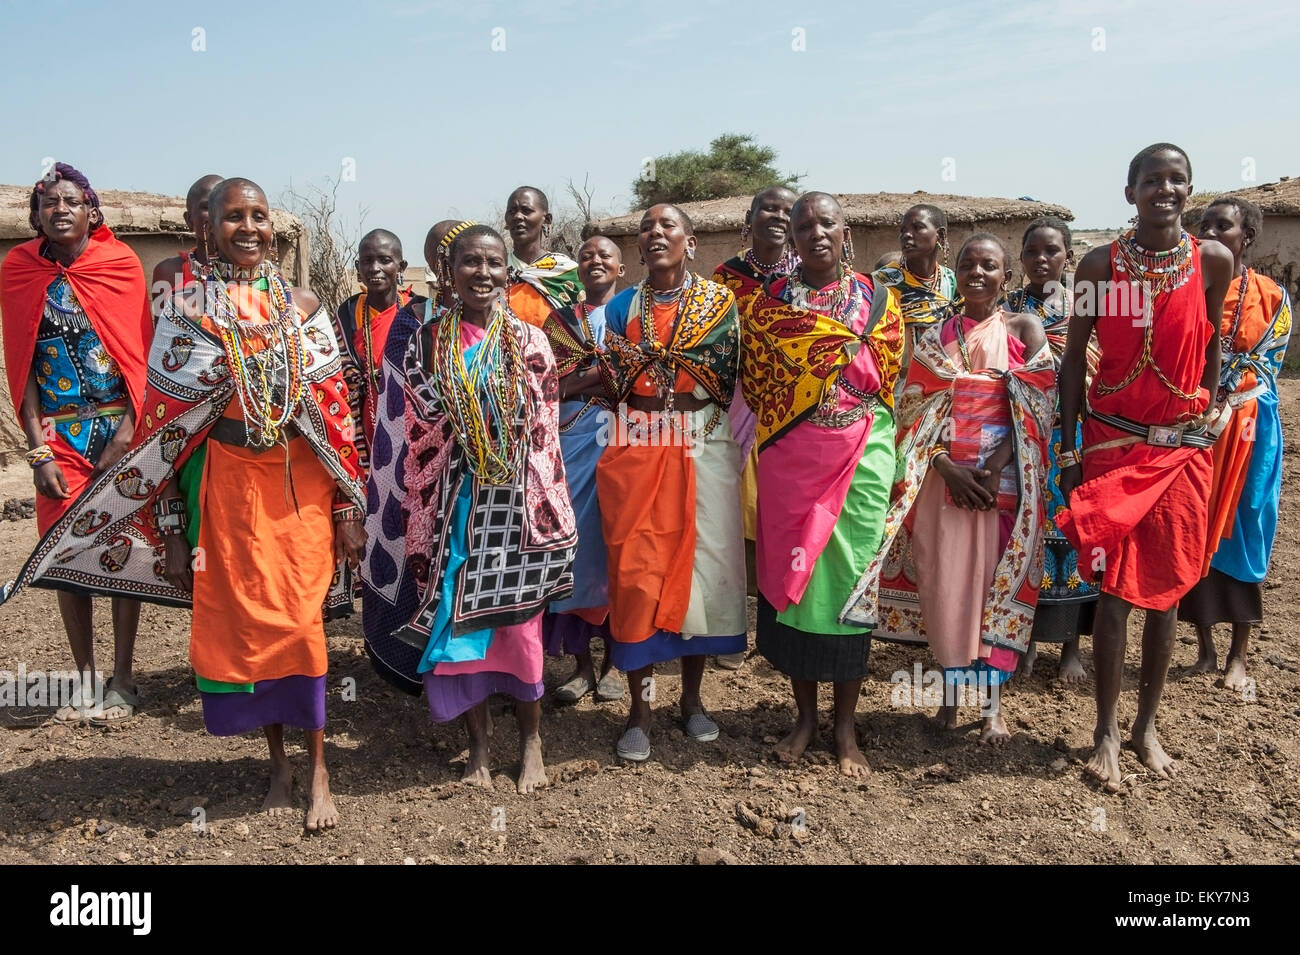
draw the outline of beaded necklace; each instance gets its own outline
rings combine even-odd
[[[1235,351],[1234,342],[1240,324],[1248,279],[1248,270],[1244,265],[1241,270],[1241,276],[1238,291],[1238,297],[1234,310],[1234,314],[1231,328],[1229,332],[1221,337],[1221,349],[1224,354],[1231,354]]]
[[[1117,252],[1113,262],[1116,270],[1127,273],[1133,283],[1141,282],[1144,293],[1143,348],[1138,360],[1125,379],[1114,385],[1105,385],[1099,378],[1094,381],[1099,395],[1113,394],[1133,383],[1148,365],[1166,389],[1182,400],[1193,401],[1198,397],[1198,391],[1189,393],[1178,387],[1164,372],[1155,361],[1153,351],[1154,322],[1152,312],[1156,296],[1181,287],[1192,274],[1191,242],[1187,233],[1182,231],[1179,243],[1173,249],[1152,254],[1133,241],[1135,230],[1130,230],[1116,242]]]
[[[288,283],[274,266],[264,262],[251,268],[239,269],[221,260],[214,260],[209,271],[202,277],[209,317],[218,329],[250,441],[265,448],[278,443],[306,392],[304,376],[304,345]],[[227,282],[249,282],[266,279],[271,314],[265,323],[244,320],[227,289]]]
[[[377,391],[380,378],[379,362],[374,359],[373,334],[373,326],[367,301],[368,293],[362,290],[355,307],[354,320],[357,326],[362,329],[365,347],[362,368],[366,385],[366,402],[370,421],[376,421],[377,407]],[[401,289],[397,288],[395,292],[395,307],[399,309],[403,306]]]
[[[495,305],[483,337],[467,365],[461,347],[461,329],[464,307],[460,302],[443,313],[435,330],[430,371],[439,401],[464,452],[469,471],[486,485],[508,485],[524,466],[531,427],[531,412],[525,377],[525,366],[520,339],[515,330],[518,321],[506,305]]]
[[[760,262],[752,247],[745,251],[743,259],[754,271],[763,276],[774,274],[789,274],[796,266],[796,256],[792,249],[785,249],[776,262],[770,265]]]
[[[820,312],[841,320],[857,313],[861,306],[862,294],[853,271],[843,270],[839,281],[834,289],[828,293],[815,289],[805,281],[800,267],[791,276],[791,294],[792,304],[805,310]]]
[[[655,323],[653,305],[675,302],[684,303],[688,300],[686,294],[695,281],[694,275],[688,270],[680,287],[664,292],[655,291],[650,285],[648,276],[641,284],[641,308],[642,348],[654,354],[660,359],[646,366],[645,372],[664,400],[663,412],[671,427],[689,440],[706,438],[716,428],[724,412],[720,406],[714,403],[714,413],[702,427],[690,429],[678,423],[675,408],[676,367],[668,356],[668,348],[674,329],[669,329],[668,340],[661,343]],[[635,428],[620,409],[619,416],[631,435]],[[677,319],[681,318],[679,305]]]
[[[1191,241],[1187,232],[1183,231],[1175,248],[1159,252],[1152,252],[1139,245],[1135,238],[1135,229],[1130,229],[1116,243],[1117,252],[1114,263],[1119,270],[1127,273],[1132,280],[1142,282],[1144,290],[1152,301],[1159,295],[1180,288],[1192,275],[1193,266]]]

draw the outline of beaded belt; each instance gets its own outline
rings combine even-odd
[[[89,420],[96,418],[124,414],[128,408],[125,398],[114,401],[101,403],[89,402],[72,409],[47,416],[49,421],[57,425]]]
[[[1094,451],[1140,443],[1158,447],[1175,448],[1182,446],[1201,448],[1212,448],[1217,438],[1207,431],[1204,419],[1169,426],[1141,424],[1122,417],[1090,411],[1089,416],[1106,425],[1128,433],[1131,437],[1110,440],[1091,445],[1084,449],[1084,454]]]
[[[208,437],[227,445],[245,448],[259,454],[276,447],[285,446],[278,442],[269,446],[254,441],[248,432],[245,422],[231,418],[223,417],[208,431]],[[283,431],[286,441],[300,436],[298,429],[291,422]]]
[[[860,399],[859,403],[852,408],[842,411],[837,410],[827,412],[817,411],[807,420],[815,426],[831,429],[843,429],[864,418],[868,412],[874,413],[876,409],[881,403],[878,395],[865,393],[851,386],[840,377],[835,384],[851,395]]]

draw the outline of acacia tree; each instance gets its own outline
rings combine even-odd
[[[355,263],[357,250],[366,213],[366,209],[359,209],[355,226],[341,218],[336,207],[340,181],[327,179],[324,187],[310,185],[306,194],[298,192],[291,182],[283,195],[282,204],[305,224],[309,245],[309,285],[323,305],[332,312],[358,289]]]
[[[719,136],[711,142],[708,152],[688,150],[655,158],[646,163],[637,179],[633,181],[634,208],[645,208],[661,202],[677,203],[753,194],[769,186],[782,185],[793,188],[804,178],[802,174],[781,174],[774,165],[777,155],[774,149],[757,143],[752,136],[728,133]]]

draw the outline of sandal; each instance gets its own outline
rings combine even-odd
[[[561,703],[576,703],[593,690],[596,686],[590,679],[583,675],[579,674],[555,690],[554,699]]]
[[[67,704],[57,710],[52,719],[55,724],[65,726],[73,727],[82,725],[88,721],[94,709],[94,705],[76,704]]]
[[[107,689],[102,706],[95,708],[95,715],[90,717],[91,726],[105,727],[122,723],[134,717],[136,708],[139,704],[138,692],[123,691],[113,687],[111,678],[107,685]],[[113,714],[114,709],[119,712]]]
[[[634,726],[627,729],[616,744],[616,754],[621,758],[633,762],[642,762],[648,759],[651,753],[651,748],[648,735],[639,727]]]
[[[625,694],[626,686],[623,676],[617,669],[611,668],[600,679],[596,687],[595,694],[597,700],[608,702],[622,700]]]

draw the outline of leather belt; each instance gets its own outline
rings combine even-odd
[[[1147,425],[1118,416],[1089,411],[1089,417],[1118,430],[1127,432],[1131,437],[1108,440],[1085,447],[1084,454],[1094,451],[1140,443],[1158,447],[1171,448],[1186,446],[1201,448],[1212,448],[1216,442],[1217,437],[1209,432],[1204,419],[1172,425]]]
[[[289,423],[283,431],[285,441],[276,443],[269,446],[253,442],[244,421],[224,416],[214,424],[208,433],[208,437],[227,445],[245,448],[259,454],[276,447],[283,447],[288,441],[301,435],[294,423]]]

